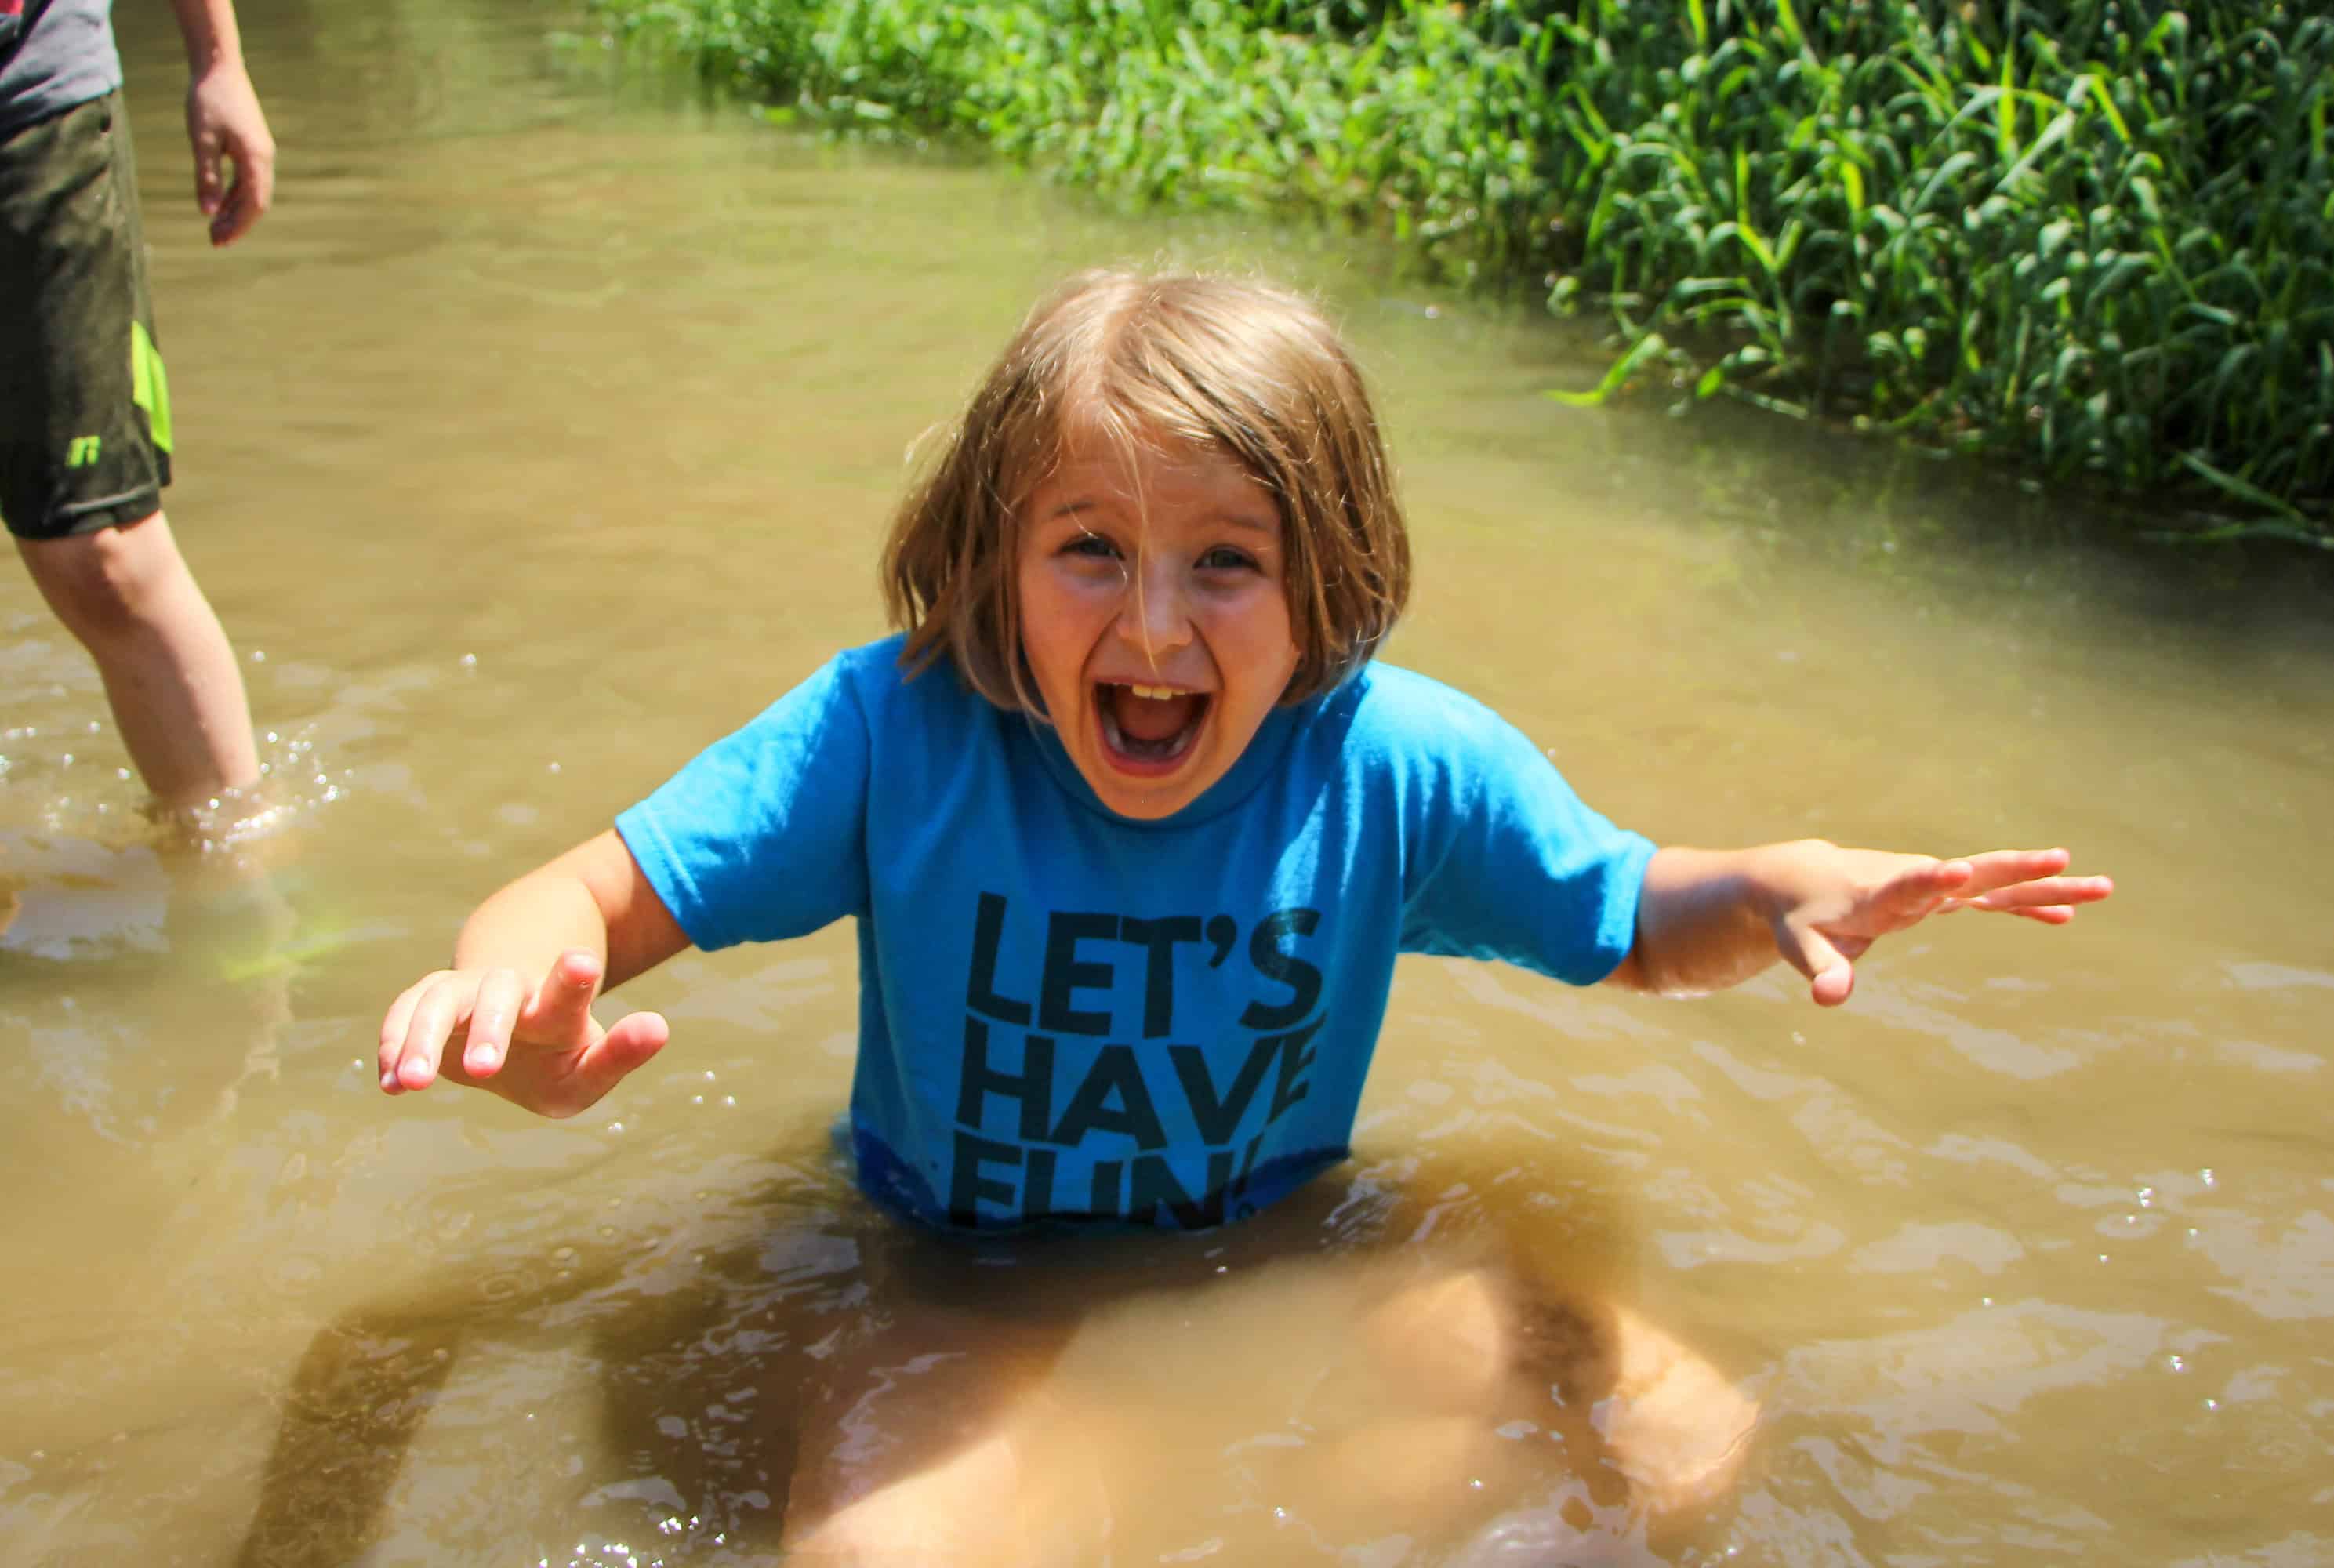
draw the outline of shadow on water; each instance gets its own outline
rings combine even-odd
[[[236,1562],[250,1566],[343,1563],[377,1542],[404,1457],[467,1352],[484,1342],[544,1342],[582,1323],[605,1448],[632,1457],[634,1496],[689,1515],[690,1530],[719,1543],[760,1530],[792,1471],[796,1412],[808,1384],[813,1347],[859,1329],[831,1284],[856,1264],[856,1245],[844,1207],[822,1207],[825,1185],[807,1178],[777,1182],[753,1199],[773,1221],[767,1246],[746,1236],[698,1254],[689,1290],[643,1290],[624,1264],[608,1259],[548,1292],[481,1288],[468,1273],[453,1270],[342,1317],[317,1332],[294,1371],[263,1477],[260,1502]],[[673,1410],[699,1411],[696,1431]]]
[[[602,1496],[630,1497],[689,1524],[669,1549],[774,1536],[794,1461],[798,1415],[823,1347],[867,1332],[873,1320],[864,1292],[850,1289],[873,1222],[837,1170],[780,1163],[780,1175],[724,1206],[747,1220],[718,1236],[670,1236],[635,1257],[579,1260],[554,1281],[448,1267],[341,1316],[315,1332],[291,1379],[253,1519],[236,1561],[245,1568],[292,1568],[348,1562],[377,1544],[393,1523],[391,1501],[408,1450],[445,1395],[458,1368],[486,1346],[558,1347],[585,1361],[601,1451],[626,1456],[633,1475]],[[454,1551],[467,1543],[438,1538],[431,1546]]]

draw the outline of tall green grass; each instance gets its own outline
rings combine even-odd
[[[709,74],[819,121],[895,135],[960,137],[1115,197],[1166,205],[1298,208],[1391,234],[1454,280],[1544,289],[1554,309],[1610,309],[1626,338],[1606,390],[1654,361],[1693,384],[1969,450],[2009,454],[2045,475],[2199,498],[2224,519],[2208,534],[2263,534],[2328,545],[2334,485],[2334,18],[2286,0],[2232,0],[2180,10],[2154,0],[1589,0],[1437,5],[1407,0],[601,0],[620,32],[676,47]]]

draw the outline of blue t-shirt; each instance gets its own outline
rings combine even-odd
[[[862,1183],[878,1200],[931,1222],[989,1227],[1049,1220],[1106,1220],[1196,1227],[1245,1216],[1345,1157],[1399,951],[1506,959],[1576,985],[1601,980],[1629,951],[1649,842],[1588,810],[1532,743],[1481,704],[1419,674],[1373,664],[1323,697],[1274,711],[1227,774],[1185,810],[1158,822],[1126,820],[1100,803],[1049,728],[980,698],[944,664],[905,680],[897,637],[844,653],[617,819],[620,833],[679,925],[700,948],[805,935],[847,915],[858,918],[862,1023],[850,1118]]]

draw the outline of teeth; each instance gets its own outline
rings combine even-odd
[[[1125,688],[1138,697],[1154,700],[1168,700],[1182,695],[1173,688],[1129,683]]]

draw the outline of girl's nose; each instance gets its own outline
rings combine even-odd
[[[1192,626],[1181,574],[1170,564],[1143,563],[1132,575],[1117,621],[1120,634],[1154,662],[1192,640]]]

